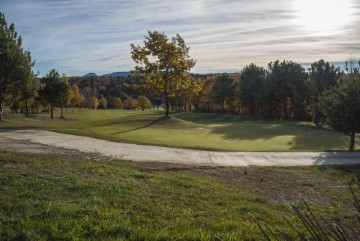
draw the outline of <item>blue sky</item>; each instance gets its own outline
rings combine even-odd
[[[130,55],[130,43],[141,44],[147,31],[154,30],[164,32],[169,36],[179,33],[185,40],[190,49],[190,55],[198,61],[192,72],[202,73],[239,71],[246,65],[252,62],[265,67],[268,62],[278,59],[292,60],[301,63],[310,63],[322,58],[328,61],[344,61],[351,57],[360,58],[360,0],[217,0],[185,0],[179,1],[151,0],[0,0],[0,11],[4,13],[8,22],[14,22],[17,30],[22,37],[24,48],[30,50],[36,63],[34,70],[44,76],[52,67],[68,75],[83,75],[89,72],[100,74],[133,69],[134,65]]]

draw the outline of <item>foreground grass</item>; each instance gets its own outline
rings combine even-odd
[[[217,114],[191,113],[189,112],[173,114],[173,118],[164,120],[162,111],[150,111],[146,112],[136,111],[104,110],[88,110],[76,110],[72,114],[70,110],[65,119],[50,120],[48,114],[42,114],[29,118],[7,114],[4,122],[0,122],[0,128],[38,128],[73,134],[89,136],[114,141],[185,148],[218,150],[227,151],[313,151],[348,150],[349,138],[338,132],[315,126],[311,123],[306,122],[254,120],[246,119],[236,116]],[[356,149],[360,148],[358,143]]]
[[[11,238],[37,240],[260,240],[262,236],[250,215],[260,222],[275,225],[291,235],[295,235],[284,221],[282,215],[288,217],[295,226],[300,227],[299,223],[282,197],[275,194],[281,191],[288,192],[289,201],[297,200],[302,190],[310,190],[305,198],[312,201],[312,209],[326,217],[339,219],[351,226],[355,221],[351,204],[351,197],[347,191],[341,188],[333,188],[345,184],[347,180],[360,175],[360,166],[345,168],[328,167],[314,168],[220,168],[212,169],[153,163],[133,163],[121,161],[94,161],[68,156],[24,154],[0,152],[0,240],[7,240]],[[285,186],[278,187],[277,178],[279,172],[286,178],[294,180]],[[307,185],[303,186],[299,180],[306,180]]]

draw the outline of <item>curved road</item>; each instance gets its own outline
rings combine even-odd
[[[120,143],[80,136],[59,133],[41,130],[10,130],[0,129],[0,138],[6,138],[19,141],[23,141],[68,149],[73,149],[87,153],[96,153],[124,160],[144,162],[166,162],[193,165],[220,166],[300,166],[323,165],[333,165],[360,164],[360,152],[223,152],[195,150],[172,148],[153,146]]]

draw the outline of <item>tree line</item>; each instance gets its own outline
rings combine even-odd
[[[8,95],[7,102],[13,113],[24,113],[27,117],[29,113],[50,112],[50,118],[54,119],[54,108],[60,108],[60,118],[64,118],[64,109],[72,108],[72,112],[75,108],[112,109],[133,109],[146,110],[152,108],[152,103],[146,96],[139,94],[135,98],[121,91],[121,93],[112,95],[113,89],[110,87],[99,81],[97,84],[91,87],[91,85],[86,85],[88,78],[68,77],[64,74],[60,74],[56,69],[52,69],[42,78],[35,78],[32,87],[34,91],[24,101],[19,101],[19,95]],[[82,88],[81,89],[78,85],[79,83]]]
[[[32,60],[30,52],[23,49],[22,46],[22,39],[15,30],[15,26],[13,23],[9,24],[7,23],[4,15],[0,11],[0,122],[3,118],[5,99],[9,96],[13,96],[25,102],[31,97],[36,90],[34,88],[34,73],[32,72],[32,68],[35,64]]]
[[[307,71],[299,64],[295,62],[286,60],[282,61],[277,60],[269,63],[267,68],[260,67],[252,63],[246,66],[237,74],[222,74],[218,76],[211,76],[203,81],[201,90],[194,99],[194,107],[196,111],[207,112],[219,112],[231,114],[239,114],[245,116],[282,119],[311,120],[311,118],[319,125],[321,117],[318,100],[321,94],[326,90],[334,87],[337,83],[346,73],[328,62],[321,60],[313,63]]]
[[[344,70],[323,60],[315,61],[307,71],[298,63],[286,60],[270,62],[265,69],[252,63],[243,68],[241,72],[235,75],[225,74],[212,76],[203,80],[195,78],[188,73],[197,62],[189,57],[189,49],[180,35],[169,38],[163,33],[155,31],[148,31],[143,46],[131,44],[131,50],[132,58],[136,64],[134,74],[144,78],[143,83],[135,89],[144,89],[161,97],[165,103],[165,117],[169,115],[170,105],[173,109],[182,110],[190,110],[208,112],[219,112],[253,117],[272,118],[287,120],[291,119],[302,120],[312,120],[315,124],[326,123],[335,129],[343,132],[351,138],[349,150],[354,150],[355,134],[360,132],[360,75],[359,71],[360,61],[356,64],[351,60]]]

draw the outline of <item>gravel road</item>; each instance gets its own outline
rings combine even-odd
[[[0,150],[46,153],[84,153],[84,155],[97,156],[140,162],[164,162],[191,165],[216,166],[300,166],[323,165],[335,165],[360,164],[360,152],[225,152],[194,150],[143,145],[120,143],[80,136],[59,133],[41,130],[16,130],[0,129]]]

